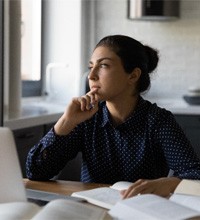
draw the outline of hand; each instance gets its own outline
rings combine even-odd
[[[98,89],[93,89],[85,95],[80,97],[74,98],[73,98],[71,102],[66,109],[64,113],[54,127],[55,133],[59,135],[66,135],[75,127],[82,122],[87,120],[93,116],[98,110],[98,99],[97,94],[96,94]]]
[[[94,89],[89,92],[85,95],[78,98],[75,98],[73,99],[74,103],[78,104],[79,105],[81,110],[83,111],[90,110],[96,106],[99,106],[97,105],[99,100],[98,101],[98,97],[96,93],[97,93],[98,88],[97,88],[95,89]]]
[[[140,179],[132,184],[127,190],[122,190],[121,193],[123,199],[129,198],[133,196],[135,196],[139,194],[154,194],[165,197],[169,196],[170,194],[174,192],[175,189],[180,182],[181,181],[179,178],[173,177],[167,177],[165,178],[161,178],[153,180]]]
[[[77,98],[73,98],[72,102],[69,105],[64,114],[67,121],[73,121],[74,124],[79,124],[84,121],[92,117],[98,110],[98,100],[95,93],[97,89],[96,89],[89,92],[85,95]]]

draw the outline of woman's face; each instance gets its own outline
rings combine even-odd
[[[112,101],[110,100],[120,99],[128,95],[132,95],[133,93],[133,86],[131,82],[131,74],[127,74],[124,69],[121,61],[120,57],[115,54],[110,48],[102,46],[100,46],[95,49],[90,60],[89,65],[90,72],[88,76],[89,80],[90,89],[93,90],[93,89],[97,89],[96,95],[97,95],[99,100]]]

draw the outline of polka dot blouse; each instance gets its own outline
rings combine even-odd
[[[167,176],[170,169],[174,171],[174,175],[180,178],[195,179],[200,179],[200,161],[195,154],[191,145],[185,136],[181,128],[176,122],[172,113],[153,104],[145,100],[141,97],[136,109],[126,121],[118,126],[114,127],[110,118],[109,112],[104,102],[99,104],[99,111],[90,119],[78,125],[71,133],[66,136],[61,136],[55,135],[53,128],[40,140],[40,142],[31,149],[28,155],[26,165],[27,175],[28,179],[43,180],[49,179],[56,175],[63,169],[67,162],[74,158],[80,152],[82,152],[83,159],[81,171],[81,181],[86,182],[106,183],[111,184],[121,180],[134,182],[140,178],[153,179]]]

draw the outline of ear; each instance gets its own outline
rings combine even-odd
[[[130,84],[135,84],[139,79],[141,75],[141,69],[137,67],[135,68],[134,69],[130,75],[129,73],[129,80]]]

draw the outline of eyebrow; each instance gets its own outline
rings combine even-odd
[[[105,58],[101,58],[97,60],[98,63],[104,60],[111,60],[112,62],[113,59],[109,57],[103,57]],[[93,64],[93,62],[91,61],[89,61],[89,64]]]

